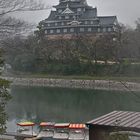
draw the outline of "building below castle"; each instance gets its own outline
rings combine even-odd
[[[59,0],[59,4],[55,6],[52,6],[57,10],[51,11],[51,12],[48,18],[40,22],[39,24],[41,28],[41,30],[43,30],[46,36],[49,37],[54,38],[60,36],[64,36],[68,37],[73,35],[92,34],[112,33],[116,32],[117,29],[119,24],[118,25],[117,17],[115,16],[98,16],[97,13],[97,9],[96,7],[94,8],[88,5],[86,0]]]

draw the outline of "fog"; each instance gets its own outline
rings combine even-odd
[[[98,15],[102,16],[107,15],[107,16],[116,15],[118,17],[118,21],[122,23],[127,25],[134,26],[135,24],[136,18],[137,20],[140,16],[140,0],[87,0],[87,1],[90,6],[97,7],[98,9]],[[42,20],[48,17],[49,14],[52,9],[49,9],[47,10],[35,12],[24,12],[16,13],[16,17],[19,17],[30,22],[37,23],[41,20]],[[59,1],[60,0],[41,0],[47,5],[57,5]]]

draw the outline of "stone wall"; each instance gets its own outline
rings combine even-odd
[[[107,90],[111,90],[128,91],[140,91],[140,83],[124,82],[115,81],[105,80],[76,80],[64,79],[60,79],[42,78],[17,78],[3,77],[3,78],[13,82],[10,84],[13,85],[30,86],[51,87],[55,87],[68,88],[73,88],[88,89],[92,89]]]

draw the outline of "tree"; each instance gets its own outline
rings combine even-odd
[[[111,35],[104,35],[102,36],[101,36],[99,40],[101,42],[98,43],[97,50],[97,55],[99,60],[105,61],[106,65],[108,63],[106,62],[110,60],[111,61],[115,61],[116,46],[114,43],[113,38],[113,36]]]
[[[23,21],[22,21],[15,19],[9,17],[10,13],[22,11],[32,11],[48,9],[52,6],[47,6],[40,1],[32,0],[0,0],[0,37],[1,37],[0,39],[4,39],[3,38],[15,35],[23,34],[27,34],[28,31],[30,34],[29,30],[31,30],[35,25],[28,24]]]
[[[138,52],[138,58],[140,61],[140,38],[139,40],[140,34],[140,18],[136,21],[136,25],[135,36],[135,45],[137,46]]]
[[[130,134],[120,134],[116,132],[116,133],[110,136],[109,139],[110,140],[130,140],[129,135]]]
[[[18,31],[16,30],[21,30],[21,26],[22,28],[24,24],[25,26],[25,23],[11,18],[7,18],[7,14],[17,11],[27,11],[40,10],[48,8],[49,7],[43,7],[45,6],[41,3],[40,2],[38,3],[34,0],[0,0],[0,31],[3,36],[6,32],[7,35],[12,35],[16,32],[12,32],[13,30]],[[0,79],[0,134],[2,134],[4,133],[6,129],[6,125],[7,115],[5,109],[5,107],[10,98],[10,94],[8,92],[9,85],[10,83],[6,80]],[[3,68],[3,64],[4,64],[1,56],[2,56],[1,52],[2,50],[0,48],[0,67]],[[9,32],[10,30],[10,34]]]
[[[21,35],[23,36],[31,33],[32,29],[34,26],[35,25],[29,24],[28,23],[14,18],[9,17],[7,18],[0,18],[0,40],[3,40],[10,37],[12,38],[12,37]]]
[[[29,11],[40,10],[45,9],[50,7],[48,6],[45,7],[43,3],[41,3],[41,1],[38,2],[34,0],[0,0],[0,16],[4,16],[9,13],[17,11]]]
[[[136,31],[140,32],[140,19],[139,17],[136,21]]]
[[[0,134],[3,134],[4,133],[6,129],[6,125],[7,115],[5,109],[7,103],[11,97],[8,91],[9,86],[9,82],[6,80],[0,78]],[[3,61],[1,57],[0,58],[0,67],[3,68]],[[1,56],[1,52],[0,54]]]

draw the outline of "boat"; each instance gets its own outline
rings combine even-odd
[[[81,140],[88,139],[87,136],[87,132],[86,125],[84,124],[70,124],[69,127],[69,140]]]
[[[35,140],[89,140],[89,136],[88,131],[89,133],[88,129],[85,124],[71,123],[62,123],[46,122],[42,122],[39,124],[40,130],[38,134],[38,136],[33,130],[33,126],[34,128],[35,123],[31,122],[21,122],[16,124],[20,127],[17,132],[18,135],[20,139],[20,137],[33,138]],[[17,136],[16,138],[18,138]]]
[[[69,127],[70,123],[56,123],[54,126],[54,134],[53,138],[56,139],[67,140],[69,137]]]
[[[34,125],[35,127],[35,123],[27,121],[25,122],[16,123],[18,124],[16,125],[20,128],[17,129],[17,133],[22,134],[20,135],[25,135],[26,137],[26,135],[30,137],[36,137],[37,135],[33,130]]]
[[[41,127],[40,131],[37,137],[37,139],[43,139],[48,138],[52,138],[54,134],[54,127],[55,123],[53,122],[41,122],[39,126]]]

